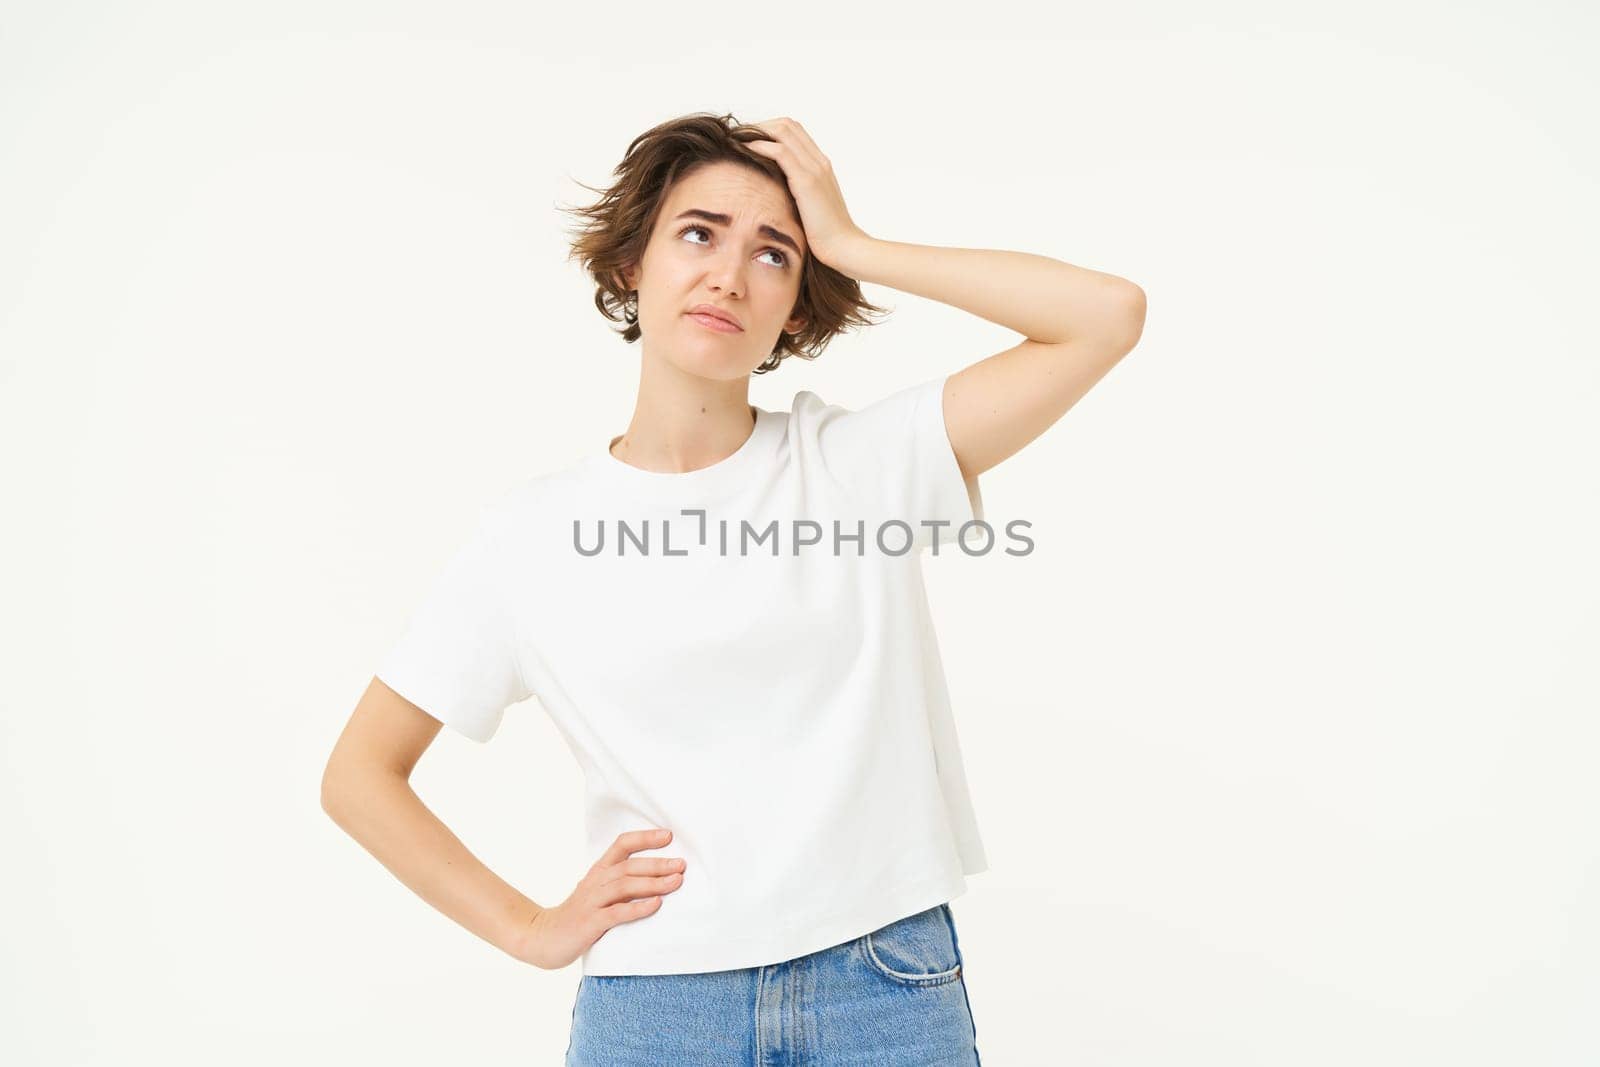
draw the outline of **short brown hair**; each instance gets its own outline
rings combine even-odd
[[[620,335],[629,344],[641,337],[635,295],[628,290],[619,272],[641,261],[662,205],[673,184],[703,166],[723,160],[747,166],[772,178],[784,191],[795,217],[800,217],[780,164],[743,146],[752,139],[771,140],[765,130],[738,122],[731,116],[699,112],[666,121],[633,138],[615,171],[616,181],[605,190],[578,183],[601,197],[595,204],[569,209],[585,221],[576,231],[568,231],[573,243],[567,260],[577,259],[596,283],[595,305],[606,319],[626,324]],[[814,360],[834,335],[854,327],[874,324],[866,315],[886,310],[865,301],[859,282],[818,261],[808,248],[803,262],[799,294],[792,314],[805,316],[805,325],[794,334],[782,333],[769,357],[753,373],[770,372],[791,355]]]

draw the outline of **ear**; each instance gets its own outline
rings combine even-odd
[[[633,290],[637,289],[636,279],[637,273],[635,266],[629,266],[615,273],[614,278],[619,282],[621,287],[625,290]]]
[[[797,314],[790,317],[784,324],[783,331],[789,333],[797,333],[806,326],[807,320],[804,315]]]

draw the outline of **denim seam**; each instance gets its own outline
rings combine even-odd
[[[954,980],[960,976],[962,965],[957,949],[957,964],[947,971],[924,974],[914,974],[897,971],[890,967],[877,955],[872,941],[873,931],[863,935],[862,941],[864,949],[872,965],[884,975],[905,983],[922,986],[943,984]],[[945,905],[938,905],[943,917]]]
[[[953,919],[953,915],[948,902],[941,906],[943,914],[950,931],[958,960],[964,962],[959,946],[959,939]],[[970,1002],[970,996],[963,978],[962,985],[963,996],[966,1004],[972,1028],[974,1045],[973,1049],[976,1067],[981,1067],[981,1056],[977,1050],[975,1018],[972,1012]]]
[[[757,967],[755,1005],[755,1052],[757,1065],[765,1062],[765,1054],[762,1025],[764,984],[767,971],[767,966]]]

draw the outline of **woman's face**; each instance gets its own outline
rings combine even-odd
[[[729,381],[749,374],[769,358],[781,331],[801,329],[804,320],[791,315],[800,290],[801,270],[807,247],[802,229],[790,210],[787,192],[772,179],[748,167],[722,161],[702,166],[679,180],[666,197],[639,268],[623,273],[631,288],[637,289],[641,343],[654,358],[663,358],[688,374]],[[742,328],[730,331],[715,330],[689,313],[699,304],[709,304],[732,316]]]

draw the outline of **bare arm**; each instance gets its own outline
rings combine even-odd
[[[859,280],[882,284],[957,307],[1024,334],[1023,341],[955,372],[947,383],[943,399],[949,439],[964,477],[975,477],[1016,453],[1055,423],[1136,345],[1143,331],[1146,303],[1143,289],[1124,278],[1029,253],[919,245],[881,240],[862,235],[828,249],[830,265]]]
[[[373,678],[329,758],[322,782],[321,799],[323,810],[397,878],[436,909],[499,949],[516,956],[520,937],[543,908],[503,880],[479,860],[425,804],[409,784],[412,769],[442,728],[439,722]]]
[[[455,922],[513,957],[546,969],[562,968],[580,956],[613,925],[648,918],[659,908],[661,896],[680,887],[687,863],[680,857],[632,857],[631,853],[668,844],[672,837],[668,829],[644,829],[620,833],[562,903],[546,908],[526,897],[484,865],[422,801],[409,784],[412,770],[442,728],[442,723],[373,677],[331,754],[321,784],[322,809],[408,888]]]
[[[811,249],[818,260],[849,277],[886,286],[953,306],[1022,334],[1024,340],[950,375],[942,397],[947,434],[962,475],[971,480],[1015,453],[1049,428],[1139,342],[1144,326],[1146,299],[1142,288],[1127,279],[1047,257],[1015,251],[920,245],[874,238],[851,219],[830,161],[799,123],[787,116],[756,123],[771,139],[750,139],[746,147],[776,161],[783,169]]]

